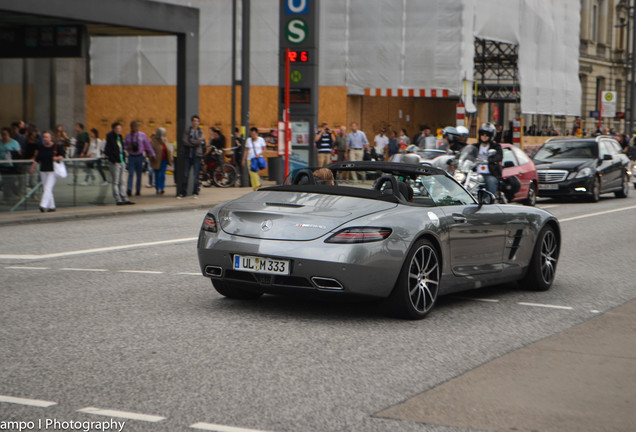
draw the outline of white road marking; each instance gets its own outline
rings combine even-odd
[[[24,259],[33,260],[57,258],[104,252],[108,252],[122,250],[139,248],[157,246],[171,244],[183,243],[197,240],[197,237],[189,237],[191,238],[186,238],[149,242],[100,248],[88,249],[56,253],[46,254],[26,254],[22,255],[16,254],[0,254],[0,259]]]
[[[200,422],[191,425],[188,427],[195,429],[211,431],[218,432],[266,432],[264,431],[228,426]]]
[[[126,273],[145,274],[162,274],[165,272],[159,271],[154,271],[134,270],[120,270],[117,272],[122,273]]]
[[[555,309],[564,310],[572,310],[575,308],[568,306],[564,306],[545,304],[533,303],[521,302],[516,303],[523,306],[538,307]]]
[[[627,207],[616,209],[609,210],[598,212],[581,215],[562,219],[558,219],[560,223],[586,218],[603,215],[618,212],[629,210],[636,209],[636,206],[630,206],[628,207]]]
[[[106,272],[109,270],[105,269],[101,269],[87,268],[62,268],[59,270],[66,271],[77,271],[96,272]]]
[[[47,270],[51,268],[46,267],[38,267],[20,266],[9,266],[4,268],[8,269],[12,269],[31,270]]]
[[[543,209],[547,209],[551,208],[558,207],[561,205],[559,204],[552,204],[554,205],[537,206],[538,208]]]
[[[453,296],[457,298],[469,300],[481,302],[495,303],[499,303],[499,300],[495,299],[479,298],[468,297],[458,296]]]
[[[199,276],[203,275],[201,273],[185,272],[180,272],[175,274],[180,275],[186,275]]]
[[[82,413],[98,415],[109,417],[113,417],[124,418],[133,420],[137,420],[149,422],[158,422],[162,421],[166,419],[166,417],[156,416],[123,411],[104,409],[97,408],[93,407],[87,407],[82,409],[77,410],[77,412],[82,412]]]
[[[52,406],[58,404],[55,402],[32,399],[22,398],[7,396],[0,395],[0,402],[4,402],[8,403],[24,405],[40,407],[44,407],[44,408]]]

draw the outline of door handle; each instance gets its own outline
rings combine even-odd
[[[455,213],[452,215],[454,221],[460,223],[465,223],[467,222],[467,218],[461,214]]]

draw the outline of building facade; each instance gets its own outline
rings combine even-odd
[[[630,105],[629,100],[631,61],[631,40],[634,29],[633,21],[629,19],[629,9],[628,0],[581,0],[580,64],[579,73],[582,90],[581,121],[581,129],[591,133],[599,128],[603,130],[613,128],[617,131],[627,131]],[[602,91],[616,91],[616,117],[598,119]]]

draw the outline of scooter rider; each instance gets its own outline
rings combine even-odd
[[[503,159],[503,152],[501,146],[492,139],[496,132],[496,128],[490,123],[483,123],[478,130],[478,143],[473,144],[476,154],[478,155],[478,159],[486,161],[487,159],[487,164],[481,164],[477,166],[477,172],[483,176],[486,184],[486,189],[497,197],[502,174],[501,163]]]
[[[459,142],[459,134],[456,128],[451,126],[448,126],[442,130],[441,135],[442,133],[442,139],[438,145],[438,149],[447,151],[450,149],[452,150],[455,145]]]
[[[460,152],[467,145],[467,141],[469,136],[469,132],[467,128],[463,126],[458,126],[456,129],[458,135],[456,140],[451,144],[450,149],[455,152]]]

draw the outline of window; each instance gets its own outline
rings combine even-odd
[[[523,165],[528,163],[531,161],[528,155],[523,151],[515,147],[514,146],[513,150],[515,154],[516,155],[520,165]]]
[[[512,149],[508,147],[503,147],[502,149],[503,151],[503,155],[502,166],[506,166],[506,162],[512,162],[512,166],[517,166],[519,165],[515,156]]]

